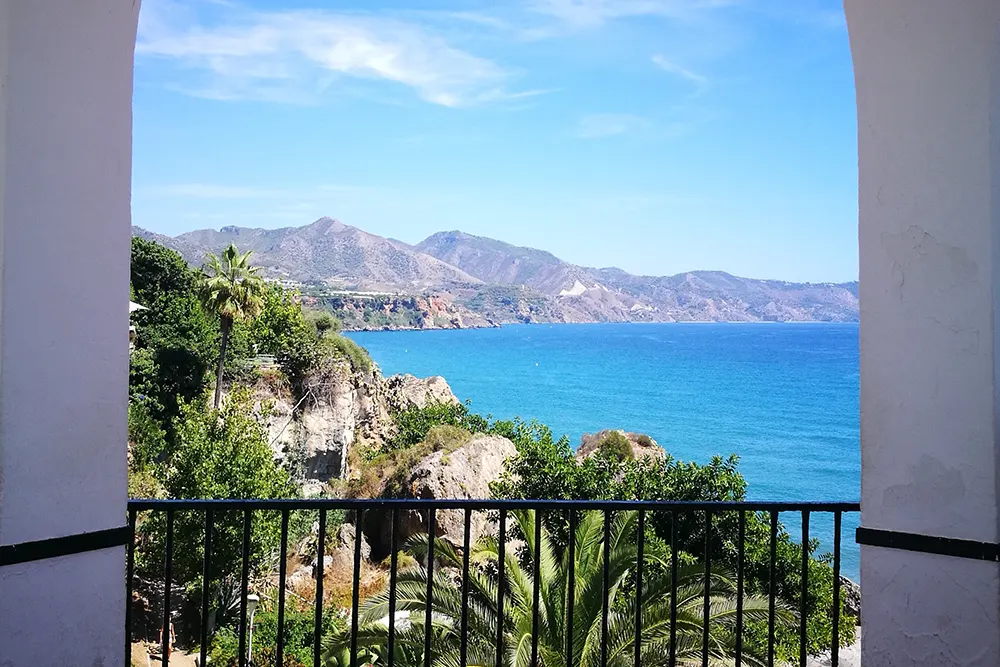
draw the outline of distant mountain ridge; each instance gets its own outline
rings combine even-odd
[[[336,288],[416,294],[447,294],[455,303],[483,316],[489,322],[538,322],[817,321],[845,322],[858,320],[858,283],[801,283],[743,278],[716,271],[699,271],[659,277],[633,275],[616,268],[588,268],[565,262],[547,251],[515,246],[498,240],[457,231],[435,233],[415,246],[378,236],[329,218],[322,218],[309,225],[269,230],[230,226],[218,230],[198,230],[170,238],[135,227],[132,234],[154,240],[179,252],[190,264],[200,265],[206,252],[218,252],[230,243],[255,252],[255,260],[269,276],[305,283],[320,283]]]
[[[378,236],[329,218],[322,218],[306,226],[267,229],[227,226],[218,231],[210,229],[188,232],[175,237],[165,237],[135,227],[132,234],[155,240],[177,251],[191,264],[200,266],[207,252],[217,252],[234,242],[242,251],[254,250],[255,263],[265,268],[268,275],[301,282],[321,281],[348,287],[372,289],[399,289],[420,290],[454,283],[477,284],[481,281],[452,266],[424,253],[417,252],[405,244]]]
[[[489,284],[528,286],[558,300],[564,307],[586,319],[622,321],[669,321],[684,320],[707,321],[855,321],[858,317],[857,282],[812,284],[742,278],[718,271],[699,271],[661,277],[637,276],[616,268],[595,269],[570,264],[545,251],[515,246],[492,239],[454,231],[436,233],[414,247],[449,263]]]

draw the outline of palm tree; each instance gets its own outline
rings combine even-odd
[[[259,316],[264,306],[265,283],[257,273],[260,268],[249,265],[252,251],[240,254],[235,245],[231,244],[218,256],[208,252],[198,287],[199,295],[207,311],[220,318],[221,342],[214,399],[214,406],[217,410],[220,405],[225,357],[230,334],[234,321],[252,319]]]
[[[706,580],[702,568],[678,566],[676,588],[671,580],[669,548],[652,540],[645,551],[641,625],[641,664],[650,667],[670,665],[672,596],[676,595],[676,666],[685,667],[702,664]],[[598,667],[602,660],[604,542],[602,514],[595,512],[583,514],[574,537],[575,541],[571,667]],[[634,663],[634,569],[636,554],[637,513],[621,511],[611,523],[608,568],[608,615],[607,667],[627,667]],[[505,652],[501,667],[531,667],[536,512],[514,512],[516,524],[526,543],[522,554],[505,553],[505,600],[502,620]],[[558,558],[548,532],[543,529],[539,546],[538,666],[566,667],[567,595],[570,563],[568,549]],[[468,620],[468,665],[496,667],[498,540],[486,536],[470,552]],[[438,540],[435,545],[435,558],[440,564],[432,585],[433,663],[438,667],[458,667],[461,635],[462,586],[451,573],[462,570],[462,558],[448,543]],[[366,601],[359,612],[359,665],[349,665],[350,631],[326,637],[326,667],[357,667],[362,664],[384,664],[388,618],[388,592],[383,592]],[[396,664],[407,667],[422,666],[427,573],[421,565],[398,574],[397,610],[411,612],[408,622],[396,624]],[[718,571],[709,578],[709,665],[732,665],[736,642],[736,587],[729,577]],[[745,622],[768,620],[768,598],[745,594],[742,605]],[[766,665],[766,657],[744,644],[744,665]],[[776,623],[792,626],[796,616],[779,603],[776,610]],[[426,555],[426,539],[412,542],[409,547],[418,557]]]

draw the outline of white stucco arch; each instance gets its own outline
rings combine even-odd
[[[0,544],[13,544],[111,528],[125,524],[128,348],[128,296],[130,227],[132,70],[139,2],[131,0],[0,0],[0,313]],[[107,666],[124,664],[124,547],[0,568],[0,666],[55,665]]]
[[[846,0],[859,113],[863,524],[870,527],[993,542],[1000,540],[998,439],[1000,331],[996,320],[1000,263],[1000,0]],[[0,543],[8,544],[118,526],[124,522],[126,495],[127,320],[132,68],[139,0],[0,0]],[[863,547],[864,667],[1000,665],[1000,585],[996,564]],[[27,665],[123,665],[124,549],[119,548],[0,569],[0,667]]]
[[[855,67],[859,128],[859,214],[861,333],[862,525],[872,528],[995,543],[998,539],[998,363],[1000,359],[1000,328],[997,321],[1000,273],[1000,2],[989,0],[847,0],[845,4]],[[998,563],[862,546],[863,665],[1000,666],[1000,587]]]

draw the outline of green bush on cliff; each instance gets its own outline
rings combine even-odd
[[[433,405],[423,409],[411,408],[397,417],[396,423],[400,430],[395,444],[405,447],[424,440],[435,425],[445,424],[476,433],[484,432],[508,438],[516,445],[518,455],[506,463],[504,475],[490,486],[495,497],[507,499],[745,501],[748,483],[738,470],[738,456],[715,457],[706,465],[666,458],[620,456],[619,446],[600,447],[597,454],[578,462],[567,437],[555,439],[550,429],[542,424],[520,420],[496,421],[471,413],[467,405]],[[832,635],[832,569],[827,556],[815,556],[818,540],[808,544],[810,577],[807,595],[807,651],[814,655],[829,649]],[[766,594],[769,590],[770,521],[766,513],[746,513],[744,558],[747,593]],[[801,549],[779,522],[776,543],[777,596],[794,610],[801,607]],[[738,512],[715,514],[709,539],[715,565],[735,572],[737,556]],[[678,514],[677,537],[683,563],[695,564],[703,561],[706,538],[706,523],[704,513]],[[781,628],[776,636],[777,656],[782,660],[794,660],[798,654],[798,629]],[[569,527],[565,515],[549,511],[543,521],[559,550],[565,547]],[[651,538],[669,542],[671,527],[668,513],[662,512],[649,514]],[[767,642],[766,624],[748,623],[747,642]],[[853,641],[854,623],[841,609],[841,640],[845,645]]]
[[[206,401],[183,406],[175,425],[177,441],[168,459],[163,462],[162,485],[170,498],[229,498],[240,499],[293,497],[296,493],[288,474],[275,460],[268,443],[266,417],[256,409],[250,391],[238,388],[227,397],[219,411],[209,408]],[[185,583],[197,581],[201,576],[204,544],[204,515],[200,512],[176,512],[174,519],[173,572],[176,580]],[[221,575],[240,572],[243,512],[216,512],[212,548],[212,571]],[[280,516],[273,512],[255,512],[252,518],[251,569],[255,572],[264,569],[277,547],[280,533]],[[163,511],[140,518],[139,532],[146,545],[141,551],[140,569],[156,574],[162,568],[166,530],[166,517]]]
[[[523,439],[515,441],[519,455],[507,462],[503,476],[491,488],[497,498],[526,499],[741,501],[746,499],[747,482],[738,470],[738,456],[715,457],[706,465],[679,461],[669,456],[663,458],[620,459],[603,451],[578,463],[566,439],[556,442],[546,439]],[[810,556],[807,601],[807,651],[814,655],[829,649],[832,635],[832,568],[827,557],[814,557],[819,541],[809,543]],[[766,513],[746,513],[744,569],[748,593],[764,594],[769,591],[770,520]],[[801,609],[801,550],[779,521],[776,544],[777,597],[794,609]],[[737,567],[739,516],[736,512],[714,514],[709,538],[713,565],[735,571]],[[703,562],[706,539],[705,513],[678,514],[677,535],[679,548],[688,562]],[[798,658],[798,630],[780,629],[776,636],[778,658],[784,661]],[[658,512],[649,514],[650,527],[658,540],[670,541],[670,513]],[[546,526],[564,546],[568,523],[561,514],[547,513]],[[767,642],[766,624],[752,623],[747,626],[749,642]],[[842,609],[841,638],[846,645],[853,641],[854,624]]]
[[[626,436],[621,431],[613,430],[606,435],[598,445],[598,449],[607,456],[619,460],[633,459],[634,457],[631,444]]]

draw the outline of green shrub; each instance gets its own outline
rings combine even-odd
[[[313,665],[314,627],[315,616],[313,610],[299,610],[286,602],[283,633],[284,647],[283,667],[304,667]],[[276,603],[264,600],[254,617],[251,667],[275,667],[278,631]],[[208,663],[217,667],[238,667],[238,628],[226,627],[218,630],[212,640]],[[341,614],[335,610],[324,610],[321,628],[321,636],[346,628],[346,624]]]
[[[220,411],[210,410],[205,400],[183,407],[176,423],[177,443],[165,468],[164,488],[170,498],[231,498],[240,499],[293,497],[296,492],[287,473],[275,460],[268,443],[267,416],[256,411],[250,391],[240,388],[229,394]],[[198,512],[177,512],[174,521],[173,571],[175,579],[186,584],[200,579],[202,570],[204,527],[204,516]],[[212,571],[221,575],[239,572],[242,548],[242,512],[216,512],[212,545]],[[253,515],[251,546],[251,568],[255,573],[264,568],[277,546],[280,532],[280,515],[272,512],[258,512]],[[165,512],[156,512],[142,521],[139,531],[148,546],[141,551],[140,568],[148,572],[158,572],[162,568],[166,521]]]
[[[485,432],[489,425],[487,420],[471,413],[467,404],[449,403],[434,403],[422,408],[413,406],[397,414],[394,418],[397,433],[386,446],[386,451],[408,448],[425,441],[431,429],[436,426],[450,426],[459,428],[471,433]]]
[[[621,432],[616,430],[612,430],[602,439],[598,446],[598,451],[604,455],[619,461],[634,458],[631,444],[627,437]]]
[[[328,333],[338,333],[341,329],[341,321],[328,312],[317,310],[306,310],[304,313],[306,319],[317,333],[317,336],[321,338]]]
[[[376,456],[361,467],[360,474],[348,482],[347,495],[352,498],[399,497],[407,497],[407,490],[403,485],[413,468],[425,458],[435,452],[442,451],[446,456],[468,442],[472,435],[467,430],[451,425],[437,425],[430,428],[422,442],[400,449],[392,450]]]
[[[370,373],[372,369],[372,361],[367,351],[351,339],[341,335],[333,334],[322,338],[320,349],[335,357],[348,360],[353,370]]]
[[[591,457],[577,463],[565,438],[557,442],[544,438],[517,438],[518,455],[506,463],[502,478],[490,486],[496,498],[531,499],[730,501],[745,501],[747,484],[737,469],[738,457],[715,457],[706,465],[666,458],[617,459],[604,456]],[[832,569],[825,557],[810,559],[807,626],[808,652],[813,655],[829,649],[832,601]],[[744,569],[748,594],[769,592],[769,565],[770,523],[767,513],[747,513]],[[801,608],[801,546],[795,543],[780,523],[776,543],[777,597],[795,610]],[[713,566],[736,571],[738,512],[715,514],[709,539]],[[703,561],[706,539],[705,514],[686,513],[678,515],[676,528],[681,560],[694,564]],[[795,660],[798,654],[798,632],[780,628],[776,636],[778,657],[783,661]],[[652,537],[662,541],[670,540],[671,529],[669,512],[650,513],[649,528]],[[559,513],[546,513],[545,523],[559,547],[564,547],[567,531],[566,519]],[[842,610],[841,638],[845,645],[853,642],[854,622]],[[758,642],[767,640],[766,623],[763,628],[748,625],[748,641]],[[819,544],[815,540],[808,547],[811,556]]]

